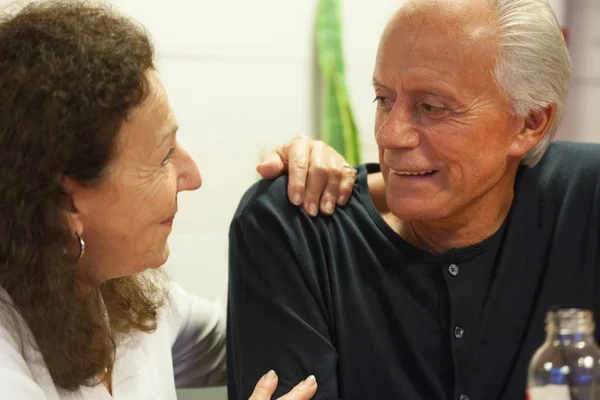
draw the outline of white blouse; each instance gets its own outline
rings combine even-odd
[[[170,284],[170,301],[161,314],[157,330],[149,334],[137,332],[118,344],[112,378],[113,390],[112,398],[100,381],[92,387],[84,387],[73,393],[55,386],[39,352],[27,344],[22,353],[20,340],[5,318],[0,318],[0,399],[31,400],[72,400],[76,399],[105,400],[176,400],[176,388],[184,388],[221,385],[225,383],[225,310],[222,305],[189,295],[178,284]],[[31,335],[23,319],[19,318],[20,331]],[[0,298],[10,301],[7,292],[0,287]]]

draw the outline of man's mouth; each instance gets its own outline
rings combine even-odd
[[[390,168],[390,171],[395,174],[401,176],[429,176],[434,174],[439,171],[435,170],[431,170],[413,171],[407,171],[395,170]]]

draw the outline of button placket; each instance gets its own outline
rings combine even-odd
[[[457,264],[450,264],[448,267],[448,272],[450,275],[455,277],[459,275],[460,270]]]
[[[465,332],[463,328],[459,326],[456,326],[454,330],[454,335],[456,339],[462,339],[464,336]]]

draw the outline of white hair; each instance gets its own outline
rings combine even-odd
[[[542,157],[554,138],[562,119],[570,82],[571,70],[571,61],[559,22],[548,0],[484,0],[496,15],[500,53],[497,58],[493,76],[499,87],[511,100],[515,114],[521,118],[556,103],[556,115],[548,132],[542,140],[522,158],[521,163],[530,167],[535,166]]]

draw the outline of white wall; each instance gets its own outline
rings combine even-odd
[[[181,126],[180,139],[197,161],[205,183],[199,191],[180,195],[180,209],[170,241],[172,250],[167,266],[172,275],[190,292],[210,298],[224,294],[227,274],[227,232],[230,219],[242,194],[256,179],[254,168],[262,153],[298,134],[315,135],[316,119],[315,100],[317,75],[313,37],[314,17],[317,0],[111,0],[120,9],[145,25],[156,41],[160,71]],[[600,0],[574,0],[568,14],[574,63],[574,83],[569,100],[568,111],[560,137],[588,141],[599,141],[600,111],[600,25],[593,23],[600,18]],[[376,161],[372,134],[373,114],[371,76],[375,52],[380,32],[390,14],[404,0],[343,0],[344,47],[347,59],[347,77],[358,126],[363,136],[365,161]],[[0,0],[0,5],[12,2]]]
[[[570,48],[573,64],[573,78],[567,105],[567,112],[562,128],[559,134],[559,139],[564,139],[588,142],[600,142],[600,26],[598,22],[600,18],[600,0],[570,0],[567,15]]]

